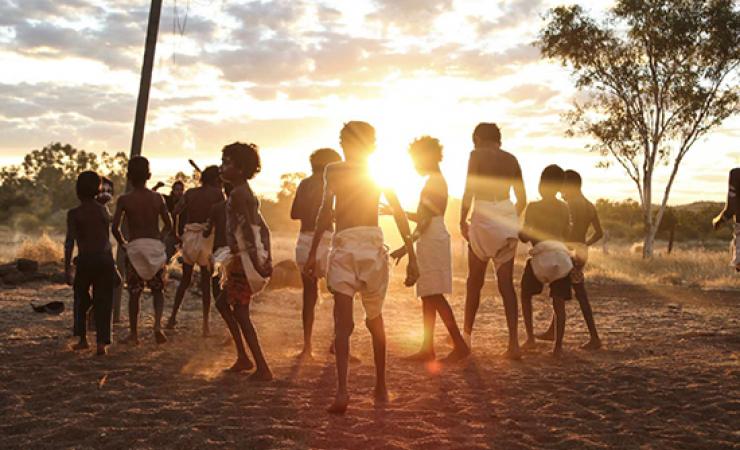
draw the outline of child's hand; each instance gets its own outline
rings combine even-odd
[[[303,273],[308,276],[312,278],[316,278],[315,272],[316,270],[316,260],[315,256],[312,256],[310,254],[303,268]]]
[[[407,273],[405,283],[404,281],[405,286],[410,287],[415,284],[419,277],[419,271],[417,263],[415,260],[410,260],[407,266]]]
[[[379,214],[382,215],[392,215],[393,211],[389,204],[381,203],[379,206]]]
[[[405,246],[402,246],[391,253],[389,256],[395,260],[395,265],[398,265],[401,259],[406,255],[407,251]]]

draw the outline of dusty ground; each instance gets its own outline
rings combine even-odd
[[[323,412],[334,392],[334,361],[324,352],[331,337],[331,301],[326,297],[317,309],[316,340],[317,362],[301,366],[294,357],[301,345],[300,294],[296,289],[269,292],[253,305],[255,321],[277,381],[253,385],[242,375],[222,375],[221,370],[233,363],[233,349],[223,344],[224,329],[215,311],[212,317],[217,336],[203,341],[199,336],[199,301],[191,295],[186,300],[181,326],[166,345],[156,346],[148,332],[138,349],[115,344],[106,358],[70,351],[71,290],[62,286],[40,285],[0,291],[0,448],[273,448],[422,449],[461,448],[737,448],[740,444],[740,294],[736,291],[707,291],[613,285],[592,286],[590,293],[606,349],[593,353],[577,350],[587,336],[576,302],[569,302],[565,359],[554,361],[545,342],[518,363],[498,358],[506,343],[502,304],[487,284],[474,336],[474,356],[464,364],[451,367],[424,367],[400,359],[418,348],[421,335],[420,305],[396,280],[384,310],[389,343],[389,379],[393,402],[384,408],[375,408],[371,399],[373,375],[371,346],[358,301],[352,351],[364,361],[350,370],[352,402],[346,417],[332,417]],[[28,301],[63,299],[69,308],[58,318],[32,313]],[[462,317],[464,280],[457,277],[452,302],[459,321]],[[542,298],[535,304],[538,328],[543,328],[549,319],[548,305]],[[441,324],[437,328],[437,353],[449,351]],[[143,304],[144,330],[151,322],[151,306],[148,296]],[[121,323],[114,328],[117,339],[125,334]],[[168,288],[168,311],[174,288]]]

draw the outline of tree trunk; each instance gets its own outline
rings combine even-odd
[[[646,232],[643,244],[643,259],[649,259],[653,257],[654,251],[655,234],[650,230]]]

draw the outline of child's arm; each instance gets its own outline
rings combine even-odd
[[[334,193],[332,189],[330,181],[331,179],[330,174],[331,168],[327,167],[324,174],[324,186],[322,196],[322,202],[316,218],[315,230],[312,241],[307,261],[304,267],[304,272],[310,276],[315,276],[314,272],[316,263],[316,252],[323,236],[324,232],[330,229],[334,218],[333,208],[334,200]]]
[[[305,188],[305,185],[302,181],[298,186],[291,206],[291,210],[290,214],[292,220],[302,220],[306,215],[306,208],[303,192]]]
[[[531,215],[532,213],[530,208],[526,208],[524,214],[524,222],[522,227],[519,233],[519,239],[524,243],[531,242],[534,240],[532,235],[533,235],[531,228]]]
[[[516,207],[517,215],[521,216],[525,209],[527,204],[527,199],[526,192],[522,176],[521,169],[517,161],[516,166],[516,173],[514,178],[512,182],[512,185],[516,199]]]
[[[593,213],[593,217],[591,222],[591,226],[593,226],[594,232],[592,236],[587,240],[586,245],[590,246],[601,240],[604,235],[603,231],[598,214],[594,207]]]
[[[64,248],[64,257],[65,275],[67,284],[71,285],[73,281],[71,264],[74,247],[77,236],[76,226],[73,215],[73,210],[69,210],[67,216],[67,227]]]
[[[120,227],[123,215],[123,208],[124,196],[122,196],[117,199],[116,203],[116,207],[113,218],[112,222],[111,231],[118,244],[119,248],[125,250],[126,243],[121,233]]]
[[[172,222],[165,201],[161,195],[157,195],[159,204],[159,215],[164,225],[160,233],[160,239],[164,241],[166,237],[172,229]]]
[[[217,219],[216,216],[218,209],[218,204],[211,207],[210,213],[208,218],[206,222],[206,227],[202,233],[203,238],[208,238],[213,230],[214,225]]]
[[[417,262],[409,225],[406,217],[398,199],[395,193],[391,188],[384,191],[386,199],[394,212],[393,216],[404,243],[409,259],[405,284],[407,286],[412,286],[418,279],[419,275]]]
[[[473,185],[476,171],[476,165],[473,157],[473,153],[471,152],[469,159],[466,180],[464,192],[461,204],[460,223],[460,228],[462,236],[468,241],[468,224],[467,219],[472,203],[474,195],[473,193],[474,189]]]

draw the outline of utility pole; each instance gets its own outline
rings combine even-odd
[[[146,39],[143,64],[141,74],[141,78],[136,111],[135,122],[130,157],[141,155],[148,104],[154,60],[162,5],[162,0],[152,0],[150,9]]]
[[[135,120],[131,147],[130,158],[141,155],[151,82],[162,4],[162,0],[152,0],[149,15],[141,77],[135,116]],[[114,289],[113,306],[113,322],[120,322],[122,290],[123,281]],[[116,255],[117,266],[125,279],[125,256],[121,248],[117,248]],[[124,218],[123,229],[126,234],[126,222]],[[127,182],[127,191],[131,186]]]

